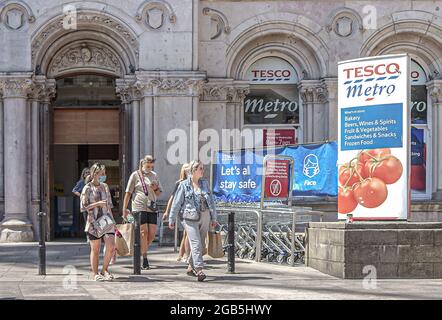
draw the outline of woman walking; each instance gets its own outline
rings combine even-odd
[[[85,182],[88,175],[89,177],[90,173],[90,169],[86,167],[82,171],[80,178],[77,182],[75,186],[72,191],[73,194],[79,198],[81,197],[81,193],[86,183]],[[87,212],[82,212],[85,225],[87,222]],[[89,240],[87,234],[86,237],[87,243]]]
[[[146,270],[150,268],[147,256],[148,249],[155,237],[157,230],[158,211],[156,205],[157,198],[162,192],[161,184],[157,174],[153,171],[155,162],[155,160],[151,155],[147,155],[142,159],[140,160],[139,169],[131,174],[127,186],[123,203],[123,217],[125,220],[130,212],[127,208],[130,200],[132,196],[132,211],[140,213],[141,235],[141,251],[143,258],[142,268]]]
[[[86,179],[86,184],[81,193],[81,210],[87,212],[88,216],[85,230],[88,234],[91,249],[90,260],[94,281],[114,280],[114,276],[108,271],[108,267],[114,252],[115,245],[115,223],[111,210],[113,206],[108,185],[105,183],[106,177],[105,166],[96,162],[90,169],[90,174]],[[103,264],[101,273],[98,272],[99,257],[101,244],[102,239],[105,243],[105,252],[103,260]],[[99,230],[100,227],[93,223],[97,221],[103,222],[106,221],[107,228],[103,230]],[[104,225],[102,222],[100,225]]]
[[[167,221],[170,213],[170,209],[172,205],[173,200],[180,183],[185,180],[186,180],[189,175],[190,164],[186,163],[182,167],[180,173],[179,180],[176,182],[175,187],[169,199],[163,218],[164,221]],[[184,230],[181,241],[180,246],[179,253],[177,261],[187,261],[190,253],[190,245],[188,240],[186,231]]]
[[[203,257],[203,250],[210,225],[215,228],[217,216],[216,210],[208,181],[202,178],[204,173],[204,168],[202,162],[195,160],[190,163],[190,175],[185,181],[181,182],[174,198],[170,212],[169,221],[169,229],[175,229],[175,219],[178,214],[184,225],[189,240],[191,252],[187,273],[189,275],[196,275],[199,281],[203,281],[206,277],[203,271],[204,264]]]

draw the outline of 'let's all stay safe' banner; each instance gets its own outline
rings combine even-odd
[[[267,150],[241,150],[243,151],[228,152],[218,151],[216,155],[215,163],[213,167],[213,192],[217,201],[234,202],[256,202],[260,201],[262,186],[263,159],[267,154]],[[281,147],[271,150],[277,155],[282,155],[291,156],[294,160],[293,196],[337,196],[337,180],[336,182],[337,170],[336,164],[337,158],[337,146],[336,142],[323,143],[325,144],[290,146]]]

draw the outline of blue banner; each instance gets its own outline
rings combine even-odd
[[[424,139],[424,131],[425,130],[413,127],[411,129],[411,165],[423,165],[425,164],[424,153],[424,148],[425,144]]]
[[[268,151],[264,150],[243,150],[231,152],[221,151],[217,152],[215,162],[213,166],[213,190],[216,200],[228,202],[259,202],[261,196],[263,160]],[[333,141],[325,144],[290,146],[280,147],[273,150],[272,154],[291,156],[294,160],[293,196],[337,196],[337,144]]]

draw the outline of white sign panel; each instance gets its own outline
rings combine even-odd
[[[365,58],[340,62],[338,66],[338,191],[338,219],[346,219],[348,214],[352,214],[355,220],[404,220],[408,218],[409,204],[409,137],[410,65],[410,58],[405,54]]]

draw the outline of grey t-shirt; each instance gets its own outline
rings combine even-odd
[[[144,180],[148,190],[148,196],[145,195],[141,181],[139,177],[138,171],[134,171],[131,175],[129,179],[126,191],[127,192],[132,194],[132,211],[145,211],[152,212],[149,208],[149,201],[156,201],[157,198],[153,189],[149,187],[152,182],[156,182],[159,186],[159,190],[162,191],[162,187],[157,174],[152,171],[148,173],[142,173]]]

